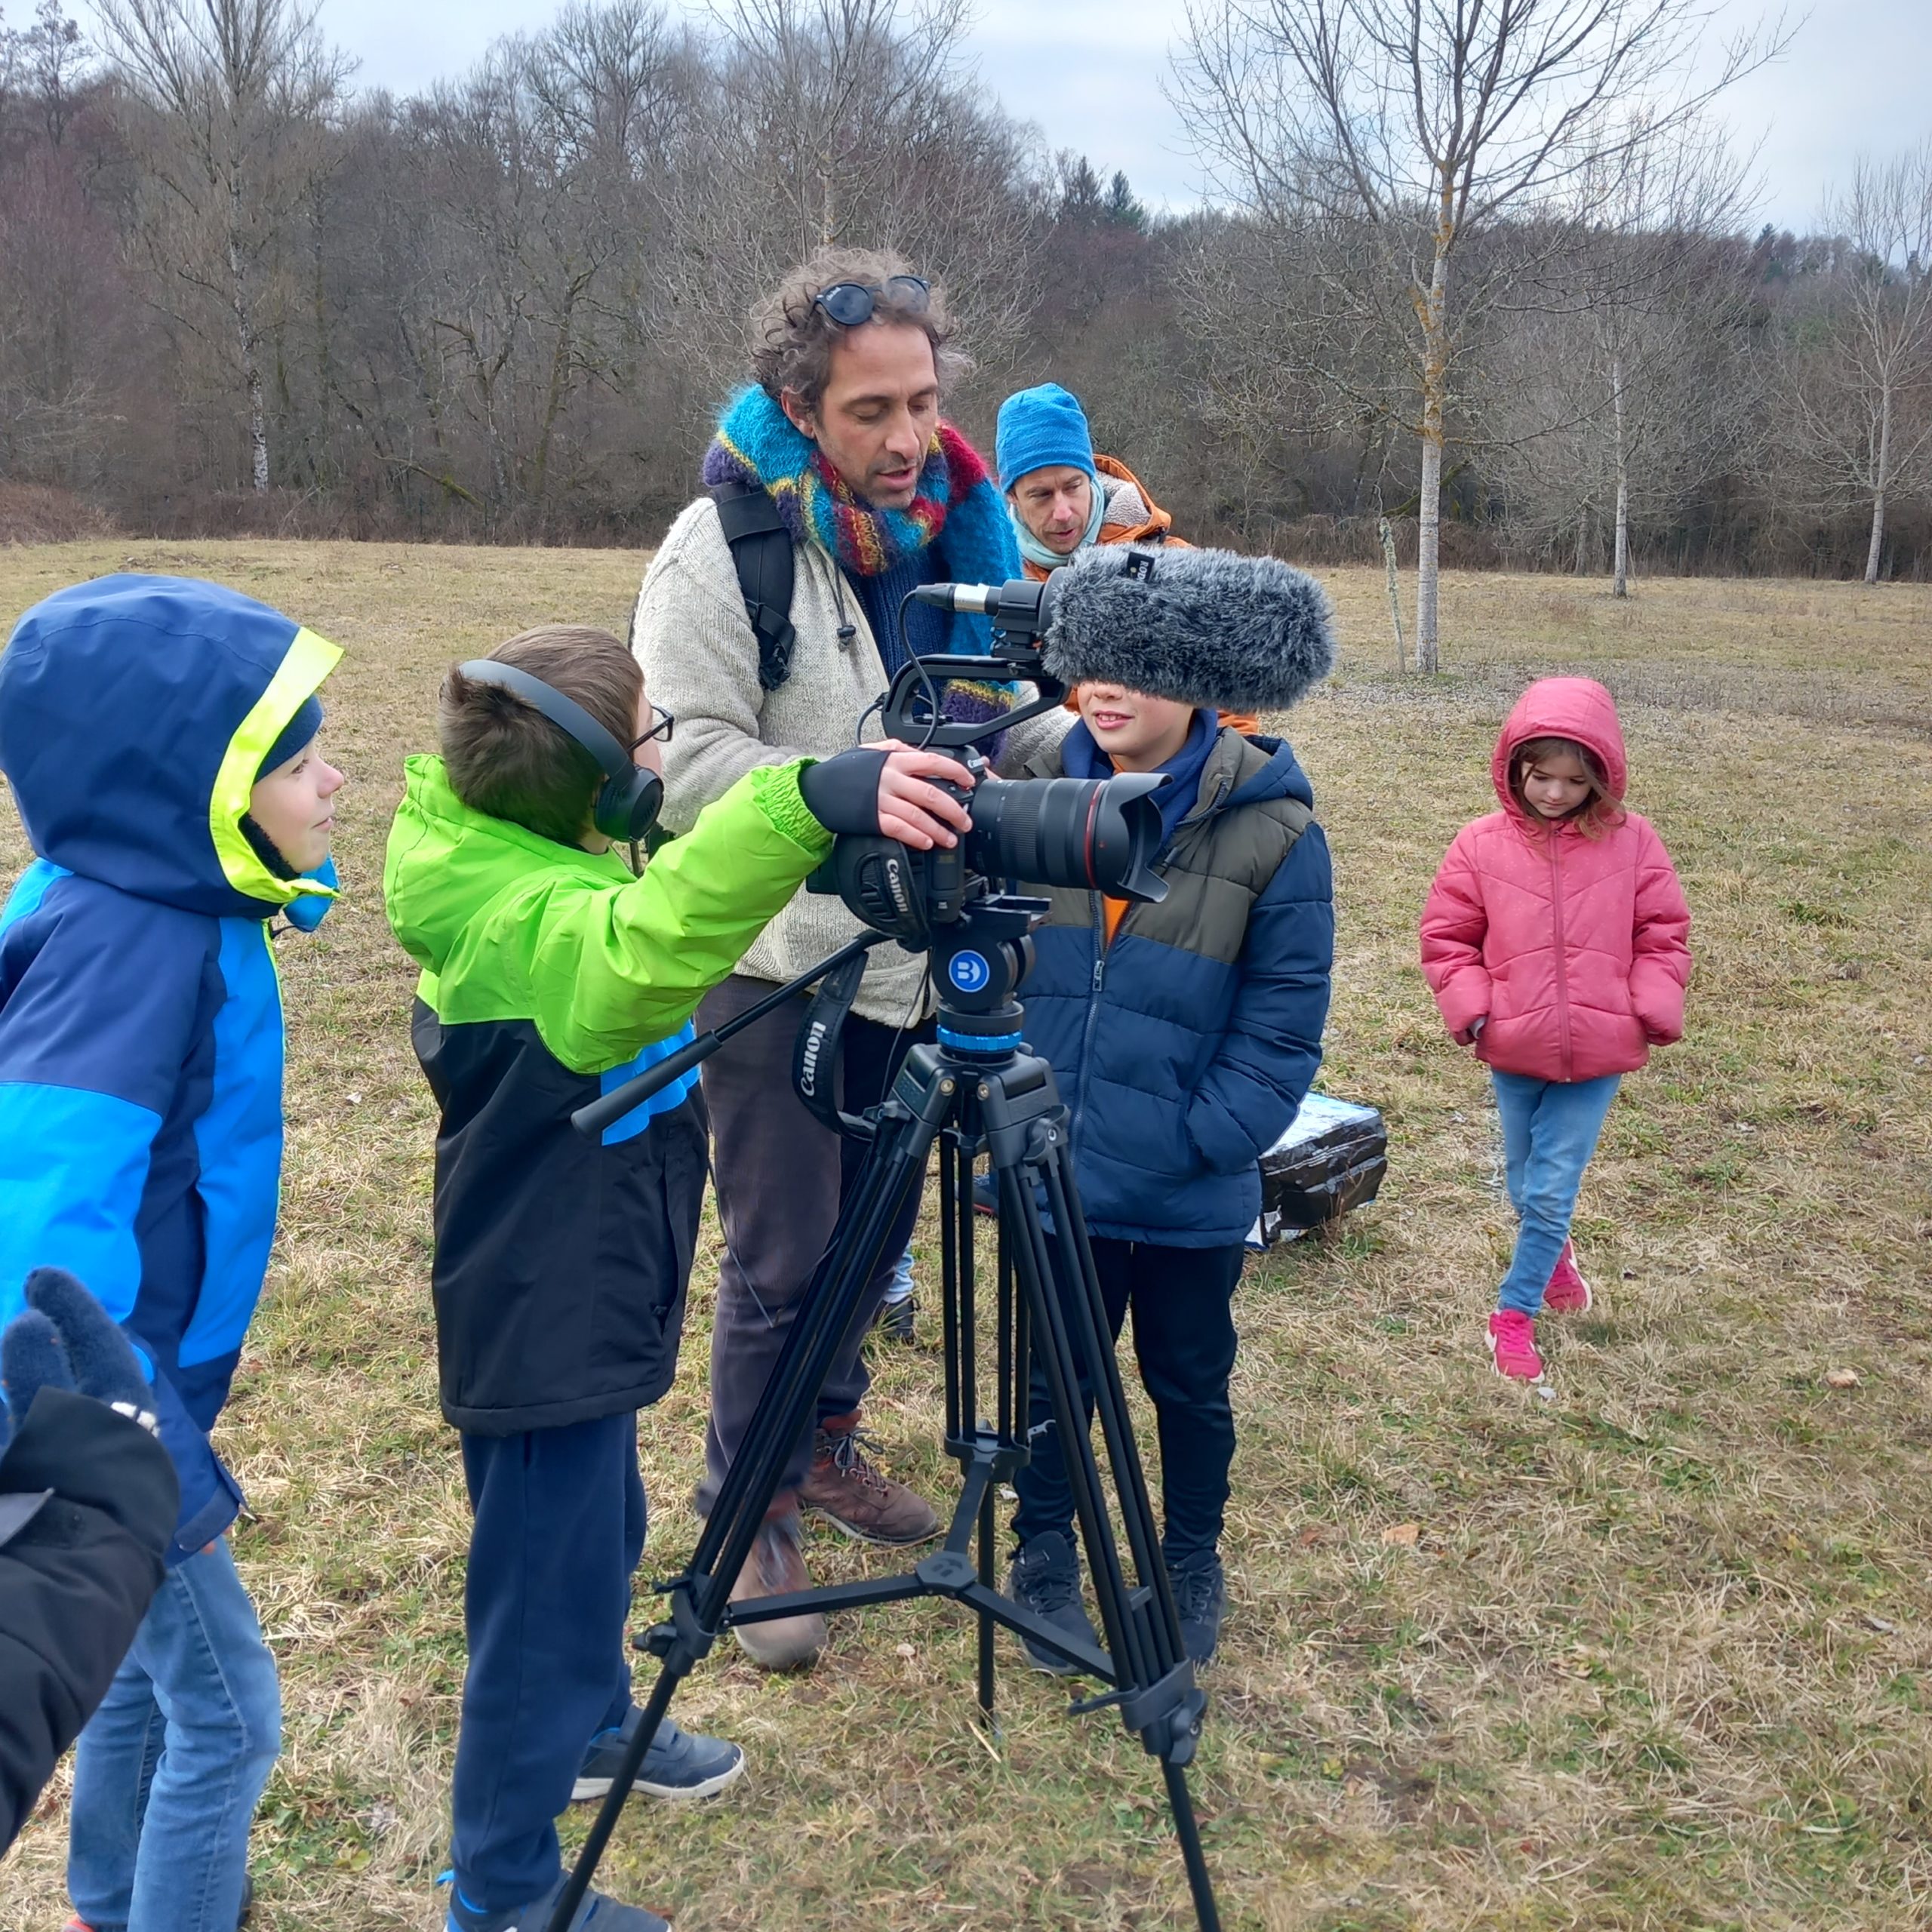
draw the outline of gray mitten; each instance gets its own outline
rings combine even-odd
[[[29,1275],[24,1290],[28,1306],[0,1334],[0,1383],[6,1400],[0,1411],[0,1445],[4,1445],[14,1426],[23,1422],[35,1397],[44,1386],[69,1390],[97,1399],[155,1433],[152,1389],[134,1349],[117,1324],[84,1285],[66,1270],[42,1267]]]

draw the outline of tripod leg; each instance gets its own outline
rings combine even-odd
[[[1029,1170],[1014,1169],[999,1173],[1002,1220],[1010,1220],[1015,1269],[1031,1315],[1035,1358],[1047,1383],[1059,1450],[1063,1454],[1116,1681],[1122,1686],[1151,1682],[1163,1673],[1148,1657],[1109,1517],[1083,1398],[1082,1381],[1094,1389],[1114,1367],[1097,1278],[1088,1282],[1077,1278],[1078,1251],[1048,1241]],[[1131,1531],[1135,1515],[1130,1496],[1122,1493],[1122,1511]],[[1116,1469],[1117,1487],[1128,1487]]]
[[[995,1698],[995,1622],[989,1612],[983,1607],[978,1612],[978,1701],[981,1711],[990,1722],[992,1717]],[[994,1487],[989,1484],[981,1500],[977,1531],[980,1581],[990,1591],[995,1587],[996,1533]]]
[[[1115,1690],[1092,1703],[1115,1702],[1150,1755],[1158,1757],[1200,1932],[1220,1932],[1220,1923],[1183,1767],[1192,1757],[1204,1700],[1194,1685],[1155,1534],[1152,1507],[1129,1423],[1100,1288],[1075,1190],[1054,1146],[1042,1158],[1001,1173],[1002,1223],[1011,1216],[1019,1275],[1036,1330],[1036,1340],[1115,1670]],[[1093,1395],[1118,1504],[1143,1589],[1130,1589],[1113,1532],[1081,1393],[1082,1371]],[[1036,1179],[1044,1188],[1057,1238],[1050,1242],[1033,1189]]]
[[[1220,1932],[1220,1921],[1199,1834],[1198,1823],[1183,1766],[1170,1758],[1163,1758],[1162,1769],[1168,1796],[1200,1932]]]
[[[1103,1446],[1113,1472],[1125,1531],[1140,1580],[1153,1594],[1152,1614],[1146,1621],[1157,1655],[1151,1660],[1163,1670],[1180,1661],[1185,1653],[1145,1473],[1131,1423],[1088,1232],[1072,1176],[1063,1162],[1056,1158],[1043,1164],[1043,1180],[1058,1240],[1059,1278],[1066,1292],[1069,1321],[1078,1351],[1092,1367],[1091,1386]]]
[[[697,1543],[688,1574],[706,1586],[700,1617],[709,1629],[719,1627],[731,1585],[750,1552],[795,1445],[815,1408],[817,1397],[884,1254],[893,1225],[922,1172],[937,1123],[909,1115],[881,1128],[881,1139],[841,1215],[743,1441],[726,1473]]]
[[[728,1470],[686,1571],[671,1589],[672,1623],[659,1652],[663,1661],[623,1762],[546,1924],[546,1932],[568,1932],[628,1798],[635,1777],[678,1684],[708,1650],[722,1626],[732,1587],[783,1476],[786,1464],[871,1280],[882,1261],[893,1224],[918,1178],[946,1106],[936,1091],[921,1097],[921,1109],[881,1110],[878,1143],[838,1223],[740,1451]]]
[[[688,1672],[691,1663],[668,1657],[640,1713],[640,1720],[609,1790],[605,1798],[546,1927],[546,1932],[568,1932],[632,1790],[635,1781],[678,1687]]]

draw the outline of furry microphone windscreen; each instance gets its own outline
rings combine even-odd
[[[1245,711],[1278,709],[1293,705],[1330,672],[1335,659],[1333,608],[1325,591],[1313,577],[1278,560],[1204,549],[1149,550],[1124,546],[1090,548],[1052,574],[1044,601],[1043,661],[1048,674],[1069,685],[1100,681],[1199,706]]]

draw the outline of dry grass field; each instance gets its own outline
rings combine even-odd
[[[1932,591],[1833,585],[1654,582],[1620,607],[1589,584],[1488,576],[1445,586],[1444,678],[1396,679],[1379,575],[1338,571],[1344,669],[1288,722],[1334,840],[1342,934],[1325,1084],[1387,1111],[1392,1164],[1384,1196],[1333,1244],[1304,1243],[1254,1261],[1241,1292],[1241,1451],[1227,1553],[1233,1600],[1195,1783],[1229,1926],[1252,1932],[1902,1928],[1932,1915]],[[540,617],[623,623],[638,560],[616,552],[121,542],[0,551],[0,620],[65,580],[114,568],[206,573],[278,603],[347,648],[330,688],[329,750],[351,775],[338,849],[349,893],[318,937],[281,941],[292,1067],[283,1238],[222,1437],[257,1511],[236,1544],[285,1674],[288,1745],[257,1826],[255,1869],[270,1932],[432,1927],[457,1689],[465,1521],[454,1438],[436,1416],[427,1287],[431,1115],[405,1030],[411,979],[382,921],[379,857],[405,749],[425,747],[440,668]],[[726,1645],[699,1669],[680,1715],[745,1743],[752,1774],[712,1806],[631,1810],[605,1869],[689,1932],[1182,1927],[1191,1921],[1152,1765],[1108,1715],[1069,1722],[1062,1690],[1012,1668],[996,1737],[974,1727],[968,1625],[929,1604],[844,1619],[813,1675],[764,1678]],[[1491,738],[1524,678],[1561,667],[1603,676],[1623,702],[1637,804],[1657,821],[1684,872],[1698,958],[1687,1039],[1626,1085],[1586,1189],[1577,1239],[1600,1304],[1551,1338],[1554,1395],[1540,1400],[1488,1374],[1482,1325],[1509,1237],[1483,1079],[1442,1035],[1414,961],[1414,922],[1435,862],[1457,824],[1488,807]],[[713,1258],[704,1254],[676,1389],[643,1425],[654,1518],[646,1574],[669,1574],[692,1540]],[[939,1489],[935,1358],[916,1351],[884,1364],[872,1417],[897,1473]],[[60,1787],[0,1873],[0,1928],[36,1932],[62,1922]],[[811,1552],[823,1574],[850,1574],[869,1559],[828,1532]],[[0,873],[24,856],[11,819],[0,832]]]

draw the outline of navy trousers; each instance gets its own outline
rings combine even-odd
[[[1137,1364],[1155,1410],[1164,1506],[1162,1550],[1170,1565],[1216,1548],[1222,1531],[1236,1438],[1229,1386],[1238,1344],[1231,1304],[1246,1260],[1244,1244],[1189,1249],[1095,1236],[1091,1241],[1112,1336],[1117,1340],[1131,1306]],[[1012,1527],[1021,1544],[1047,1532],[1073,1534],[1075,1504],[1044,1374],[1035,1358],[1029,1402],[1031,1461],[1012,1478],[1019,1502]],[[1080,1393],[1090,1422],[1094,1404],[1091,1385],[1083,1375]]]
[[[461,1453],[474,1518],[465,1599],[469,1654],[454,1780],[452,1856],[456,1884],[470,1906],[490,1913],[529,1904],[555,1884],[561,1866],[555,1818],[567,1808],[576,1774],[593,1737],[623,1722],[631,1700],[626,1641],[632,1584],[646,1534],[646,1501],[637,1458],[636,1414],[628,1411],[597,1420],[503,1437],[463,1434]]]

